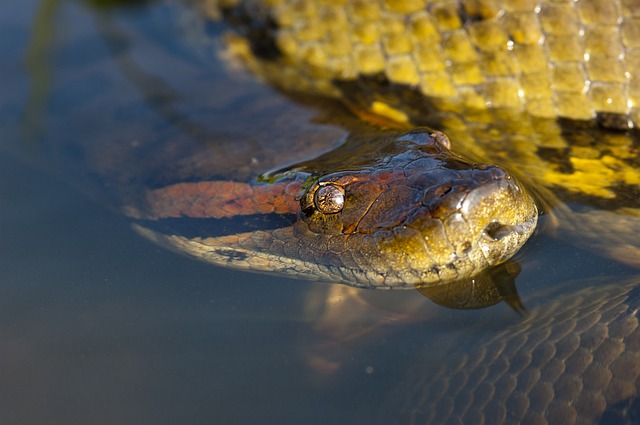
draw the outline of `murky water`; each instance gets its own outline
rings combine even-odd
[[[129,424],[270,423],[345,424],[387,422],[376,414],[389,395],[418,361],[452,368],[459,359],[449,356],[450,346],[473,345],[521,319],[504,304],[480,311],[454,311],[435,306],[415,293],[404,292],[399,298],[420,298],[422,321],[393,321],[360,338],[354,337],[334,322],[328,327],[309,311],[310,296],[323,297],[327,285],[246,273],[213,267],[164,250],[132,232],[129,220],[111,209],[112,187],[106,187],[90,164],[102,163],[73,150],[74,141],[85,138],[96,144],[148,137],[181,119],[167,113],[161,103],[141,101],[123,65],[114,64],[115,51],[129,43],[139,43],[136,53],[151,75],[157,65],[178,73],[191,70],[180,63],[162,63],[167,51],[193,65],[203,58],[190,55],[187,42],[170,31],[179,27],[175,6],[148,5],[141,9],[112,11],[100,18],[80,3],[34,2],[0,3],[0,265],[0,424]],[[540,232],[518,256],[524,268],[517,283],[526,308],[533,309],[546,301],[536,293],[559,282],[579,282],[602,275],[602,283],[636,272],[589,254]],[[189,79],[171,82],[186,105],[202,88],[201,82]],[[39,49],[28,73],[24,55],[37,33],[52,46]],[[123,103],[114,116],[100,115],[101,107],[115,100]],[[123,45],[114,44],[114,31],[110,23],[136,37],[122,39]],[[196,103],[191,114],[201,120],[208,113]],[[205,65],[206,72],[186,75],[204,79],[216,73]],[[162,56],[150,47],[163,44]],[[49,16],[38,17],[50,5]],[[105,31],[111,35],[111,43],[105,41]],[[336,342],[327,336],[339,334]]]

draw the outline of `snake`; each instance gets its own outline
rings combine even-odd
[[[237,66],[303,105],[311,98],[333,107],[323,120],[348,130],[331,136],[334,146],[310,157],[265,161],[258,151],[249,162],[236,163],[231,148],[241,150],[242,145],[208,146],[210,155],[229,159],[200,181],[179,173],[149,183],[141,196],[124,191],[125,213],[137,221],[136,230],[158,243],[218,265],[370,288],[448,287],[466,279],[476,279],[485,269],[506,263],[533,234],[539,212],[557,217],[559,231],[573,233],[585,248],[636,269],[640,264],[640,164],[638,146],[640,79],[640,4],[635,0],[523,1],[462,0],[209,1],[191,2],[224,46],[222,54],[230,57],[229,74],[242,73]],[[638,278],[559,295],[556,300],[469,351],[451,353],[464,359],[456,371],[417,364],[398,388],[410,419],[393,418],[401,423],[589,423],[613,419],[632,421],[637,408],[638,355]],[[241,229],[208,229],[201,223],[241,218]],[[185,170],[200,166],[209,158],[181,156]],[[302,145],[312,139],[303,130]],[[175,231],[195,224],[195,231]],[[269,100],[263,109],[276,109]]]

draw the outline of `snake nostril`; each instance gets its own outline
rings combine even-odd
[[[484,231],[485,235],[489,237],[492,241],[497,241],[509,235],[515,230],[514,226],[505,225],[497,221],[493,221],[487,225]]]

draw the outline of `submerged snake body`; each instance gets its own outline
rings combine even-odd
[[[586,424],[618,425],[639,423],[640,415],[640,319],[637,314],[640,303],[640,288],[637,278],[604,286],[601,282],[586,281],[589,287],[566,296],[557,294],[523,321],[488,336],[471,338],[470,344],[446,353],[450,360],[445,367],[426,359],[415,364],[393,392],[383,410],[375,412],[382,417],[381,423],[410,425],[439,424]]]

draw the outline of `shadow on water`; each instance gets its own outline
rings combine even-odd
[[[155,35],[170,44],[160,51],[181,51],[170,30],[178,32],[174,8],[143,1],[144,8],[120,9],[105,1],[77,3],[51,0],[36,4],[0,5],[0,46],[8,52],[0,60],[0,85],[6,95],[0,104],[0,121],[4,136],[0,143],[0,346],[0,422],[52,424],[294,423],[323,424],[389,423],[371,414],[405,378],[408,367],[416,361],[454,369],[460,358],[450,356],[450,347],[470,347],[523,320],[503,303],[486,310],[453,311],[428,303],[418,293],[400,292],[389,294],[244,273],[209,266],[161,249],[131,232],[129,220],[118,214],[112,190],[100,177],[115,172],[99,158],[73,146],[74,139],[90,138],[89,144],[114,147],[103,151],[118,163],[116,183],[147,184],[126,173],[149,158],[148,174],[152,174],[165,158],[149,154],[169,138],[185,136],[181,125],[190,120],[189,130],[208,120],[229,121],[228,115],[210,118],[204,101],[187,110],[184,101],[202,93],[212,70],[194,72],[192,64],[203,58],[182,52],[184,62],[166,63],[154,58],[148,37]],[[538,292],[559,282],[579,282],[563,286],[569,292],[588,278],[631,275],[636,273],[541,233],[517,257],[523,268],[517,284],[526,309],[534,311],[549,300]],[[116,33],[121,27],[140,29],[133,40],[136,57],[151,56],[146,69],[135,68],[136,62],[126,63],[113,42],[131,32]],[[141,101],[140,84],[131,84],[131,74],[140,82],[163,66],[165,72],[186,72],[187,81],[172,81],[168,87],[148,79],[149,95]],[[130,158],[130,145],[153,138],[141,152]],[[119,101],[113,118],[99,112]],[[94,16],[86,7],[92,4],[103,11]]]

